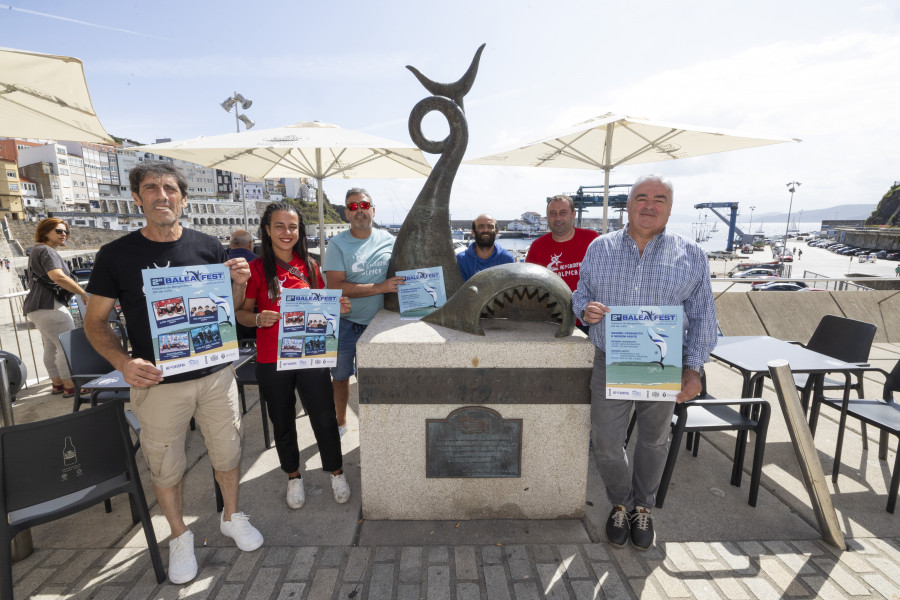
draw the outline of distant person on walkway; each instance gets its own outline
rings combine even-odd
[[[325,287],[318,265],[308,256],[305,224],[294,206],[287,203],[272,203],[267,206],[260,225],[260,257],[250,263],[251,275],[247,285],[246,298],[237,311],[237,319],[248,327],[255,326],[257,347],[256,373],[260,394],[264,398],[273,424],[274,440],[281,468],[288,476],[286,502],[291,508],[298,509],[305,504],[305,492],[300,470],[300,454],[296,421],[296,393],[300,395],[301,402],[308,416],[318,447],[323,469],[331,474],[330,479],[335,501],[346,504],[352,494],[343,472],[341,443],[335,413],[333,388],[328,368],[277,370],[279,322],[281,318],[281,300],[283,291],[290,289],[320,289]],[[342,298],[342,313],[350,310],[349,298]]]
[[[244,258],[248,264],[258,257],[253,251],[253,237],[251,233],[245,230],[236,230],[230,235],[228,258]],[[254,327],[247,327],[238,322],[236,327],[239,340],[256,339],[256,332]]]
[[[797,254],[797,256],[798,262],[802,257],[803,252],[802,249],[798,249]]]
[[[557,195],[549,199],[547,206],[547,221],[550,232],[534,240],[528,250],[525,261],[547,267],[561,277],[573,292],[577,289],[582,260],[591,242],[598,237],[598,233],[589,229],[575,228],[574,200],[570,197],[565,195]],[[588,327],[579,321],[578,326],[583,332],[588,333]]]
[[[192,580],[198,572],[193,535],[185,523],[183,511],[183,479],[186,468],[185,442],[191,417],[199,424],[224,501],[219,530],[246,553],[263,545],[263,536],[238,509],[241,449],[243,430],[235,373],[231,362],[164,377],[156,366],[147,305],[143,290],[142,269],[224,263],[230,270],[234,305],[242,306],[250,270],[245,258],[229,259],[219,239],[179,225],[179,218],[186,205],[188,184],[184,174],[169,162],[146,161],[132,168],[129,177],[132,197],[145,216],[147,225],[100,248],[88,287],[91,295],[85,319],[85,331],[94,348],[122,373],[130,388],[131,406],[141,425],[141,448],[147,462],[157,500],[171,530],[168,577],[172,583],[181,584]],[[125,316],[134,356],[127,355],[106,319],[118,298]]]
[[[253,237],[251,233],[245,230],[236,230],[230,235],[228,258],[242,257],[249,263],[258,257],[253,251]]]
[[[29,256],[28,266],[30,289],[24,301],[23,311],[41,332],[43,351],[43,361],[52,382],[52,394],[62,394],[64,398],[74,397],[75,389],[58,335],[76,328],[67,305],[54,292],[54,288],[61,288],[65,291],[80,295],[84,303],[88,301],[87,292],[73,279],[69,268],[57,252],[57,248],[65,245],[68,239],[69,227],[65,221],[53,217],[40,220],[33,236],[37,245],[33,247]]]
[[[900,277],[900,265],[899,263],[895,269],[895,275],[896,277]]]
[[[5,264],[6,269],[9,273],[10,269],[10,261],[8,258],[4,258],[3,260]]]
[[[458,253],[456,257],[464,282],[477,273],[490,267],[516,262],[514,256],[495,242],[498,234],[497,221],[489,215],[481,214],[472,223],[472,231],[473,241],[464,252]]]
[[[604,317],[610,306],[683,306],[684,326],[682,388],[676,399],[679,403],[695,398],[700,392],[703,367],[716,343],[717,326],[707,256],[701,247],[691,240],[666,230],[673,203],[673,188],[670,180],[658,174],[639,177],[632,187],[627,202],[628,224],[626,228],[600,237],[591,244],[582,263],[580,281],[572,299],[573,310],[590,328],[589,337],[596,346],[591,383],[591,406],[592,435],[599,468],[612,508],[606,527],[610,544],[622,547],[630,538],[636,549],[645,550],[654,543],[654,533],[651,513],[668,453],[668,438],[674,407],[673,402],[612,400],[605,398],[606,358]],[[630,470],[624,446],[632,409],[637,414],[637,442],[634,452],[634,464]]]
[[[345,209],[351,228],[333,237],[327,248],[323,264],[329,289],[341,289],[344,295],[350,298],[351,311],[340,318],[337,366],[331,369],[335,409],[340,435],[345,434],[347,423],[347,407],[349,399],[349,377],[355,373],[356,343],[377,312],[384,306],[384,293],[397,292],[399,285],[403,285],[404,276],[386,277],[395,238],[387,231],[374,228],[375,209],[368,192],[361,188],[351,188],[345,195]]]

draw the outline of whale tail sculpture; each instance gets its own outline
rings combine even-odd
[[[389,278],[399,271],[438,266],[442,267],[446,296],[450,298],[464,283],[458,268],[452,244],[449,207],[451,188],[468,143],[468,128],[463,108],[463,98],[473,86],[484,44],[478,49],[466,73],[455,83],[439,83],[428,78],[411,65],[407,67],[432,95],[418,102],[412,109],[409,120],[409,132],[414,143],[425,152],[441,155],[403,223],[396,239],[388,271]],[[422,120],[431,111],[438,111],[447,119],[450,131],[446,138],[440,141],[428,140],[422,132]],[[400,310],[396,293],[385,296],[385,308],[396,311]]]

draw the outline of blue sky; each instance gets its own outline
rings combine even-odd
[[[0,46],[81,58],[95,109],[108,132],[150,143],[159,138],[177,139],[234,132],[234,118],[217,105],[236,90],[255,102],[247,113],[259,129],[316,119],[408,143],[407,118],[413,105],[428,94],[404,67],[410,63],[436,81],[455,81],[466,69],[478,45],[487,42],[477,80],[465,103],[470,131],[468,159],[539,139],[580,121],[611,111],[663,121],[804,140],[800,142],[691,159],[620,168],[612,173],[611,183],[629,183],[642,173],[658,171],[674,178],[676,213],[688,215],[696,202],[739,201],[743,213],[786,212],[789,196],[784,183],[795,179],[803,184],[794,199],[794,210],[876,202],[900,176],[897,141],[900,118],[900,4],[890,1],[630,1],[551,2],[471,0],[448,2],[201,2],[58,1],[0,2]],[[602,173],[590,171],[462,166],[455,181],[451,203],[452,218],[470,218],[486,210],[499,218],[512,218],[527,210],[543,211],[545,197],[603,182]],[[412,180],[331,180],[324,188],[338,202],[350,185],[363,185],[372,192],[379,222],[401,221],[423,182]],[[428,116],[426,134],[441,138],[447,129],[436,115]]]

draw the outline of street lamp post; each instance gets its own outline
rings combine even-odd
[[[750,217],[749,234],[753,235],[752,225],[752,221],[753,213],[757,207],[753,206],[749,206],[751,214]]]
[[[240,114],[239,108],[246,110],[252,105],[252,100],[247,99],[236,91],[233,96],[232,95],[219,105],[227,112],[231,112],[234,107],[236,124],[236,132],[240,134],[240,124],[242,121],[248,130],[256,124],[244,114]],[[250,230],[248,219],[247,208],[244,185],[244,175],[241,173],[240,188],[243,213],[243,221],[244,229],[248,231]]]
[[[790,200],[785,233],[783,243],[784,243],[781,254],[781,262],[783,265],[785,252],[787,249],[787,245],[788,231],[790,226],[790,222],[792,206],[792,202],[794,193],[801,184],[800,182],[794,181],[790,181],[786,185],[790,194]]]

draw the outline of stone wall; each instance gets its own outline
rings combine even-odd
[[[68,240],[65,249],[70,250],[96,251],[100,246],[119,238],[129,232],[123,231],[97,228],[81,227],[72,227],[72,238]],[[9,244],[15,253],[20,245],[23,252],[35,245],[34,238],[34,232],[37,224],[33,222],[21,221],[9,221],[9,226],[11,238]],[[228,236],[233,231],[240,228],[235,226],[196,226],[192,228],[214,236]]]

